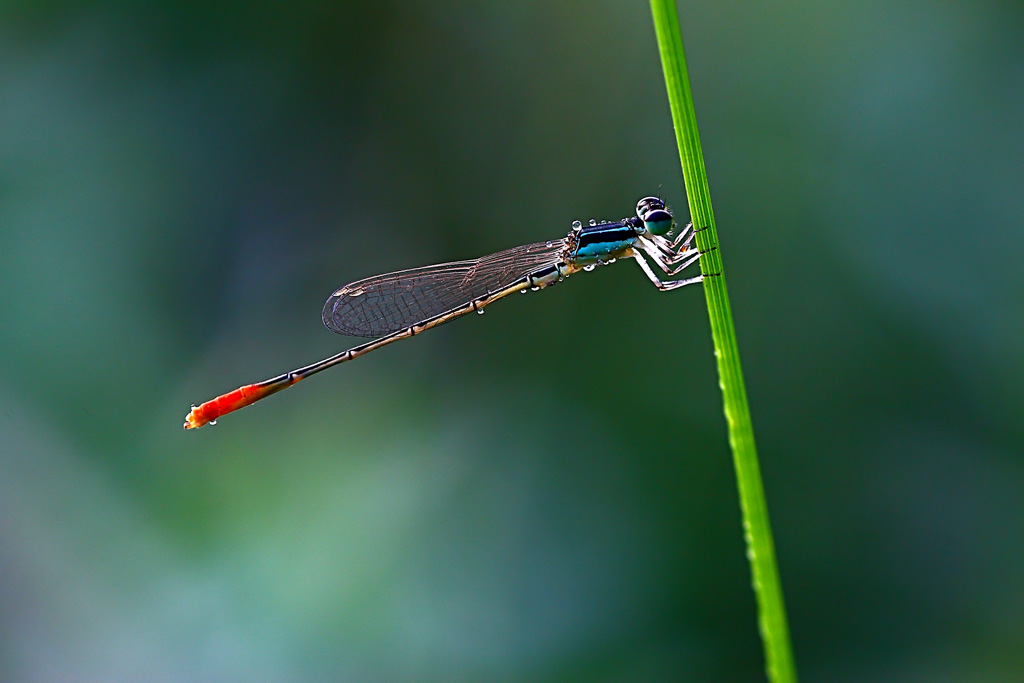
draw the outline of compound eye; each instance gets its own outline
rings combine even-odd
[[[673,217],[668,211],[661,209],[654,209],[646,212],[642,217],[646,230],[653,235],[663,235],[671,230],[673,223]]]
[[[665,209],[665,204],[659,197],[645,197],[639,201],[636,208],[637,216],[642,219],[645,219],[645,215],[649,212],[653,210]]]

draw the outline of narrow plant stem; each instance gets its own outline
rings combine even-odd
[[[730,443],[733,454],[753,585],[759,610],[759,624],[765,652],[768,679],[778,683],[796,682],[796,675],[779,575],[738,350],[700,143],[675,0],[651,0],[651,6],[683,171],[691,217],[695,226],[697,247],[703,254],[700,260],[721,387]]]

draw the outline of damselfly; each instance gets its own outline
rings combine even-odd
[[[323,323],[331,330],[340,334],[376,339],[307,366],[255,384],[246,385],[192,408],[184,424],[185,429],[197,428],[288,387],[316,373],[399,340],[410,337],[471,312],[483,313],[487,305],[511,293],[546,288],[577,272],[613,263],[618,259],[632,257],[659,291],[667,291],[703,280],[702,275],[680,280],[661,281],[647,262],[645,255],[667,275],[674,276],[697,261],[701,254],[689,246],[695,234],[690,223],[672,238],[673,218],[660,198],[648,197],[639,201],[635,216],[615,222],[590,221],[588,226],[576,221],[565,238],[525,245],[476,259],[416,268],[363,279],[340,288],[328,298],[323,311]]]

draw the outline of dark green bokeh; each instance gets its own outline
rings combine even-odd
[[[679,210],[686,205],[647,3],[20,3],[0,8],[0,415],[0,677],[13,680],[498,679],[758,680],[761,652],[702,292],[697,287],[660,295],[631,263],[575,277],[553,290],[517,298],[324,375],[194,434],[180,429],[188,404],[333,353],[349,344],[321,328],[320,305],[334,287],[364,275],[480,254],[565,233],[571,220],[628,216],[637,198],[660,190]],[[1024,13],[1016,2],[682,5],[684,36],[799,668],[805,680],[1014,680],[1024,675],[1024,422],[1024,276],[1016,262],[1024,212]]]

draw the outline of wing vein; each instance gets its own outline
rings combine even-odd
[[[501,290],[530,273],[558,262],[564,246],[562,239],[520,246],[473,260],[452,262],[416,268],[370,277],[350,283],[334,292],[324,305],[323,320],[328,329],[340,334],[371,338],[396,332],[416,323],[461,306],[478,297]]]

